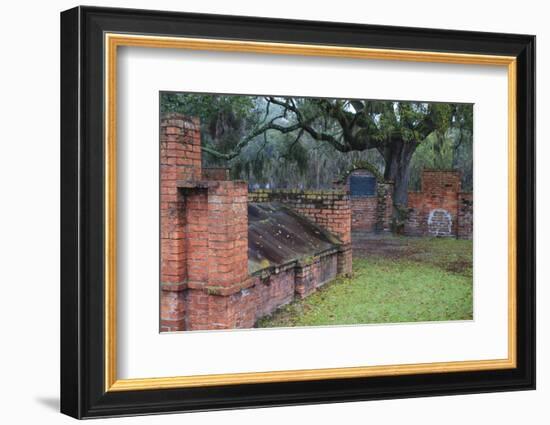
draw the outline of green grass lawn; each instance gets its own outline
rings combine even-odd
[[[367,254],[354,250],[353,278],[338,278],[304,300],[299,300],[279,309],[270,317],[264,318],[258,322],[257,327],[282,327],[382,323],[455,320],[468,320],[473,318],[472,242],[452,239],[421,239],[390,237],[385,240],[391,242],[390,249],[380,249],[380,256],[371,251]]]

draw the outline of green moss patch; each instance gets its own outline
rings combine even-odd
[[[278,310],[271,316],[258,321],[257,327],[281,327],[413,322],[429,321],[468,320],[473,319],[472,242],[449,239],[418,239],[405,241],[407,255],[396,257],[370,255],[364,258],[356,256],[353,264],[354,274],[353,278],[338,278],[304,300],[298,300]]]

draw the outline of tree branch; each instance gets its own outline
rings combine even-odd
[[[329,117],[335,121],[342,130],[342,138],[328,132],[317,130],[312,123],[320,116],[319,114],[307,118],[294,99],[290,98],[279,98],[271,96],[266,96],[267,110],[272,103],[282,108],[282,113],[265,124],[258,127],[237,143],[231,152],[223,153],[205,146],[201,149],[219,159],[230,160],[238,156],[244,147],[256,137],[270,130],[275,130],[285,134],[300,130],[293,145],[306,133],[315,140],[328,143],[336,150],[344,153],[356,150],[365,150],[379,147],[382,142],[379,132],[372,118],[364,110],[355,114],[362,114],[366,125],[359,125],[359,131],[354,132],[357,122],[356,115],[351,116],[345,111],[343,103],[333,104],[327,99],[317,99],[315,105],[321,111],[321,116]],[[278,119],[287,118],[288,112],[293,113],[296,123],[285,125],[277,123]],[[267,112],[263,120],[267,119]],[[376,131],[373,136],[373,127]]]
[[[300,139],[304,132],[304,129],[300,129],[295,139],[288,148],[286,154],[282,157],[289,158],[287,157],[291,154],[290,153],[296,144]]]
[[[279,125],[274,122],[284,116],[280,115],[270,120],[269,122],[264,125],[258,127],[254,130],[248,135],[239,141],[235,147],[229,152],[225,153],[220,152],[212,148],[203,145],[201,149],[206,152],[219,159],[230,160],[238,156],[244,147],[251,141],[256,137],[269,130],[269,129],[273,129],[278,130],[282,132],[289,132],[295,130],[300,127],[297,126],[293,128],[286,128]]]
[[[318,141],[323,141],[327,142],[336,149],[341,152],[347,152],[351,150],[349,146],[341,143],[332,135],[328,133],[316,131],[311,124],[312,118],[306,120],[292,98],[291,101],[281,101],[273,97],[267,97],[268,101],[282,107],[286,111],[288,110],[294,113],[298,122],[289,128],[293,131],[299,128],[306,132],[314,139]],[[283,131],[283,128],[279,126],[278,128],[272,128],[285,133],[290,131]]]

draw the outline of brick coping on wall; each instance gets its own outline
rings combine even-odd
[[[303,267],[311,264],[317,260],[323,258],[327,256],[333,255],[339,252],[339,247],[336,247],[322,251],[316,252],[311,255],[300,258],[295,259],[282,263],[275,265],[266,266],[265,268],[259,269],[251,273],[250,276],[254,277],[265,278],[272,274],[277,274],[292,268],[299,267]]]

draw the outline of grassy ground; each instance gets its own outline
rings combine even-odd
[[[257,327],[281,327],[381,323],[454,320],[473,319],[472,274],[472,242],[452,239],[440,239],[392,237],[373,239],[359,237],[354,242],[353,279],[338,278],[304,300],[296,301],[279,309],[270,317],[265,318],[258,322]]]

